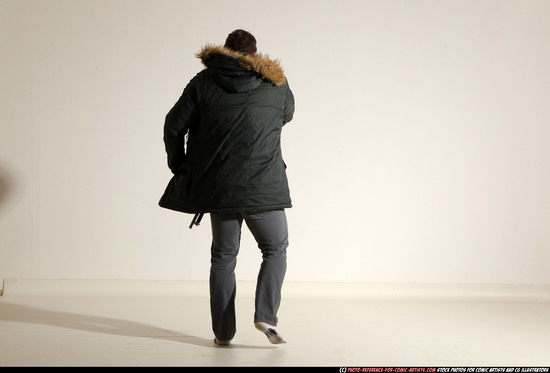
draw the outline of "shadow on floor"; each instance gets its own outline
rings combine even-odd
[[[157,327],[137,322],[106,317],[80,314],[60,311],[54,311],[1,301],[0,304],[0,321],[7,321],[23,323],[30,323],[46,325],[83,331],[131,337],[165,340],[196,345],[204,347],[225,349],[229,348],[252,349],[274,349],[277,347],[271,346],[255,346],[239,344],[233,344],[229,346],[220,347],[215,344],[212,339],[207,339]]]

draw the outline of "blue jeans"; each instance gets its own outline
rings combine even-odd
[[[213,332],[218,340],[231,340],[234,336],[236,331],[235,302],[236,289],[235,270],[240,244],[242,222],[244,221],[257,242],[262,254],[262,260],[256,284],[254,322],[264,322],[276,326],[278,321],[277,314],[281,300],[281,291],[286,271],[286,250],[288,246],[288,231],[286,215],[284,209],[259,213],[211,214],[212,239],[211,254],[210,285],[210,302]]]

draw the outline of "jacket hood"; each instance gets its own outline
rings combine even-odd
[[[215,62],[221,60],[234,60],[233,68],[239,67],[270,82],[276,86],[283,86],[287,81],[279,60],[274,60],[265,55],[259,54],[252,55],[234,51],[221,46],[206,45],[196,55],[202,62],[205,67],[209,67],[220,68],[219,64]]]

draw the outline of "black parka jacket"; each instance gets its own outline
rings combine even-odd
[[[294,111],[294,98],[278,61],[262,55],[248,55],[217,46],[206,46],[196,56],[201,59],[206,68],[195,76],[188,84],[177,102],[167,115],[164,127],[164,141],[168,159],[168,165],[173,175],[159,203],[161,207],[187,213],[210,213],[260,212],[292,207],[286,171],[281,149],[281,133],[283,126],[292,119]]]

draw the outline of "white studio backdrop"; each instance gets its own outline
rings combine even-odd
[[[294,205],[288,212],[290,230],[287,281],[538,284],[550,284],[550,104],[550,0],[400,0],[279,1],[73,0],[0,0],[0,278],[44,279],[112,279],[207,280],[209,271],[210,227],[208,215],[201,226],[188,230],[191,216],[159,208],[158,201],[170,177],[162,140],[163,119],[191,78],[203,68],[194,55],[205,43],[223,44],[228,33],[242,27],[256,35],[259,51],[281,60],[296,98],[295,119],[283,130],[283,147]],[[238,280],[255,280],[261,253],[245,227],[237,269]]]

